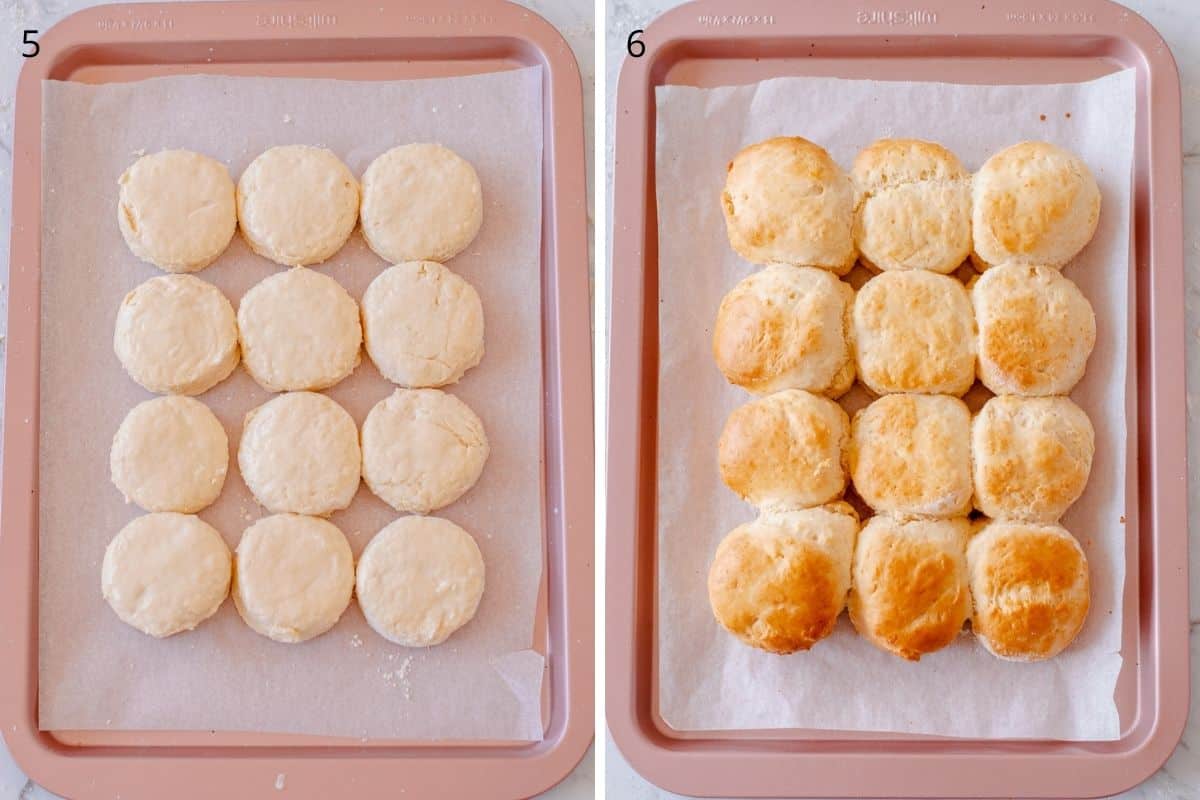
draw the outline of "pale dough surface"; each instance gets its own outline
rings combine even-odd
[[[110,454],[110,470],[113,483],[126,498],[148,511],[170,511],[194,513],[213,503],[220,494],[227,474],[229,449],[227,436],[219,420],[202,402],[186,396],[168,396],[147,400],[134,407],[125,418],[114,437]]]
[[[153,278],[143,283],[126,295],[117,314],[114,338],[114,350],[129,376],[145,388],[156,393],[194,395],[201,394],[228,376],[238,364],[239,353],[236,317],[230,302],[215,286],[190,275],[170,275]]]
[[[310,269],[299,267],[267,277],[243,295],[238,310],[238,323],[243,362],[250,375],[264,388],[270,391],[319,390],[334,385],[350,374],[359,363],[362,335],[358,307],[354,300],[336,280]]]
[[[313,392],[294,392],[280,395],[249,412],[246,417],[238,453],[238,462],[244,481],[259,502],[272,512],[291,512],[299,514],[325,515],[348,507],[358,489],[361,459],[357,428],[352,417],[332,399]]]
[[[354,584],[353,552],[341,530],[327,520],[294,514],[277,514],[258,521],[245,530],[237,548],[233,593],[236,608],[246,624],[258,633],[279,642],[291,643],[302,642],[322,634],[335,625],[349,604]]]
[[[136,518],[123,528],[107,547],[102,564],[102,592],[105,599],[123,621],[149,635],[161,638],[192,629],[216,612],[228,594],[231,576],[231,557],[225,542],[216,530],[196,516],[168,512],[150,514]]]
[[[454,502],[477,482],[490,452],[482,421],[468,406],[456,397],[436,389],[397,389],[393,394],[378,403],[368,414],[362,428],[363,478],[374,493],[399,511],[425,514]]]
[[[479,363],[484,353],[484,321],[481,301],[475,288],[463,278],[439,263],[427,260],[400,264],[385,270],[372,281],[363,297],[363,332],[368,353],[379,371],[393,383],[412,388],[441,386],[457,382],[466,371]]]
[[[127,244],[137,257],[169,272],[193,272],[208,266],[225,251],[236,229],[235,187],[226,167],[212,158],[187,150],[167,150],[141,157],[123,173],[119,180],[118,223]]]
[[[440,644],[475,616],[484,589],[486,568],[475,540],[458,525],[438,517],[409,516],[398,519],[381,530],[366,547],[357,567],[356,590],[359,604],[369,624],[384,638],[403,646],[420,647]]]

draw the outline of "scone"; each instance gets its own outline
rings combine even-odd
[[[852,481],[859,495],[875,511],[903,518],[919,516],[945,518],[965,515],[970,510],[972,491],[970,440],[970,411],[959,398],[939,395],[898,395],[882,396],[857,413],[852,422],[848,458]]]
[[[857,293],[853,310],[853,337],[857,371],[860,379],[874,394],[913,393],[963,395],[974,382],[976,367],[975,323],[969,294],[956,278],[922,270],[884,272],[870,279]]]
[[[1053,657],[1065,649],[1082,629],[1090,604],[1089,570],[1086,556],[1075,538],[1060,525],[994,521],[986,525],[968,544],[967,557],[973,603],[972,629],[980,642],[989,652],[1001,658],[1017,661],[1035,661]]]
[[[720,624],[746,644],[772,653],[785,654],[808,649],[832,632],[845,603],[850,584],[851,562],[859,521],[849,504],[841,502],[817,508],[766,514],[731,531],[719,545],[708,576],[708,592],[712,611]]]
[[[748,402],[733,411],[726,423],[718,444],[718,459],[721,476],[728,487],[748,502],[763,509],[804,508],[824,504],[840,497],[846,486],[845,452],[849,430],[849,420],[844,410],[835,401],[793,388]]]
[[[859,634],[883,650],[912,661],[947,646],[959,635],[970,613],[970,601],[965,551],[971,525],[966,518],[902,521],[883,515],[871,517],[860,531],[855,550],[848,607],[851,620]]]
[[[1067,394],[1082,378],[1096,339],[1096,321],[1091,305],[1076,285],[1057,270],[1047,266],[1008,264],[991,268],[972,283],[971,296],[979,335],[978,374],[982,383],[994,393],[1036,396]]]
[[[971,253],[971,176],[954,154],[936,143],[909,139],[882,139],[858,153],[851,174],[855,187],[854,241],[862,261],[873,270],[927,270],[943,274],[953,272]]]
[[[844,276],[853,266],[857,257],[852,236],[854,194],[851,180],[822,147],[800,137],[775,137],[747,147],[740,151],[729,165],[721,201],[732,248],[746,260],[758,264],[779,263],[820,267]]]
[[[974,176],[972,205],[973,261],[981,271],[993,265],[1010,262],[1061,267],[1078,254],[1094,235],[1099,220],[1101,196],[1094,176],[1079,157],[1051,143],[1027,141],[1006,148],[990,157]]]
[[[972,422],[973,467],[976,505],[987,516],[998,519],[1048,523],[1056,521],[1082,494],[1089,478],[1094,452],[1094,430],[1087,414],[1067,397],[1048,397],[1032,398],[999,396],[989,399]]]
[[[714,327],[713,354],[719,368],[729,382],[758,395],[794,388],[838,398],[853,384],[854,366],[849,334],[854,292],[851,286],[824,269],[774,264],[741,280],[722,300]]]

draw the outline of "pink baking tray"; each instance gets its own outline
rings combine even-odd
[[[1185,725],[1189,695],[1186,478],[1182,229],[1180,92],[1176,66],[1161,36],[1141,18],[1115,3],[1097,0],[1031,5],[1021,0],[874,0],[869,6],[814,0],[699,0],[663,14],[641,34],[646,54],[624,59],[616,111],[608,493],[607,720],[619,749],[642,775],[662,787],[690,795],[748,797],[1092,797],[1117,793],[1147,778],[1172,753]],[[695,732],[674,730],[657,714],[655,467],[658,355],[657,222],[655,204],[655,87],[670,84],[701,86],[744,84],[782,75],[1014,84],[1061,82],[1095,78],[1122,68],[1137,70],[1137,114],[1134,170],[1130,382],[1124,664],[1116,693],[1122,737],[1112,742],[977,740],[805,730]]]
[[[40,36],[41,51],[22,71],[17,92],[3,478],[0,523],[0,731],[17,762],[35,782],[69,797],[180,798],[261,796],[274,793],[280,773],[288,797],[524,798],[545,790],[565,776],[581,758],[593,735],[594,637],[592,396],[584,140],[579,71],[567,43],[546,21],[526,9],[500,0],[397,2],[182,3],[102,6],[76,13]],[[543,697],[544,740],[534,743],[459,741],[418,742],[225,732],[38,731],[37,585],[41,191],[41,82],[46,79],[111,82],[187,73],[387,80],[494,72],[532,65],[544,67],[542,297],[545,563],[535,645],[548,658]]]

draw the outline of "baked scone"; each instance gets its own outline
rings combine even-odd
[[[885,139],[876,141],[857,155],[851,173],[856,192],[854,238],[861,260],[873,270],[927,270],[945,274],[953,271],[968,258],[971,251],[971,176],[956,156],[940,144],[912,139]]]
[[[853,266],[857,257],[852,236],[854,195],[851,180],[822,147],[800,137],[775,137],[744,148],[730,162],[721,201],[731,247],[744,258],[755,264],[779,263],[820,267],[844,276]]]
[[[1033,398],[999,396],[989,399],[972,421],[972,452],[976,507],[990,518],[1048,523],[1056,521],[1082,494],[1089,478],[1094,452],[1094,430],[1087,414],[1067,397],[1043,397]]]
[[[956,278],[923,270],[883,272],[870,279],[856,294],[853,312],[853,337],[857,371],[860,379],[874,394],[915,393],[963,395],[974,382],[976,367],[975,323],[969,294]]]
[[[718,623],[748,645],[779,655],[807,649],[831,633],[845,604],[850,584],[851,561],[859,523],[857,515],[848,503],[840,502],[816,508],[766,514],[731,531],[718,546],[708,577],[708,590],[711,607]]]
[[[917,516],[946,518],[966,515],[970,508],[972,495],[970,439],[970,411],[961,400],[951,396],[898,394],[880,397],[855,415],[852,423],[848,459],[852,479],[859,496],[875,511],[903,518]]]
[[[1008,660],[1033,661],[1051,658],[1065,649],[1082,629],[1090,604],[1089,570],[1086,556],[1075,538],[1059,525],[992,521],[971,539],[966,550],[973,603],[972,629],[982,645],[992,654]]]
[[[730,383],[760,395],[793,387],[836,398],[849,389],[854,379],[854,363],[849,337],[854,288],[824,269],[773,264],[743,279],[724,297],[718,311],[713,338],[713,354],[719,368]]]
[[[728,487],[748,502],[763,509],[805,508],[829,502],[841,496],[846,486],[845,454],[850,424],[846,413],[835,401],[797,389],[790,389],[753,400],[734,410],[727,421],[718,444],[718,459],[721,476]]]
[[[1061,267],[1078,254],[1094,235],[1099,220],[1101,197],[1095,178],[1080,157],[1048,142],[1027,141],[1010,146],[991,156],[974,176],[972,204],[973,262],[981,271],[993,265],[1010,262]]]
[[[912,661],[946,646],[957,637],[971,612],[965,549],[972,528],[966,518],[900,521],[882,514],[871,518],[860,530],[855,550],[848,606],[850,618],[859,634],[883,650]]]
[[[1066,394],[1080,381],[1096,340],[1096,321],[1091,305],[1076,285],[1057,270],[1047,266],[1016,264],[1007,264],[991,268],[972,283],[971,295],[978,332],[978,374],[981,381],[992,393],[1037,396]]]

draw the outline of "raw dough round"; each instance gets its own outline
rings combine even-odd
[[[481,420],[467,405],[454,396],[435,389],[397,389],[392,395],[379,402],[368,414],[362,429],[363,476],[369,488],[378,496],[399,511],[425,514],[454,502],[477,482],[489,454],[489,446]]]
[[[322,634],[335,625],[349,604],[354,584],[353,555],[345,536],[334,524],[322,519],[294,514],[279,514],[261,519],[245,530],[237,548],[233,595],[236,608],[247,625],[258,633],[276,641],[289,643],[302,642]]]
[[[465,249],[476,236],[481,226],[483,213],[481,184],[471,164],[451,150],[439,144],[417,143],[393,148],[375,159],[365,171],[362,181],[362,228],[364,237],[373,251],[391,263],[419,260],[445,261]]]
[[[387,526],[372,539],[363,552],[357,568],[356,589],[359,605],[372,628],[386,639],[404,646],[417,647],[440,644],[474,617],[484,589],[485,569],[483,559],[475,540],[464,530],[450,521],[435,517],[408,516],[400,518]]]
[[[270,391],[318,390],[334,385],[350,374],[359,363],[362,335],[357,304],[339,283],[326,275],[307,268],[294,268],[268,277],[244,294],[238,309],[238,323],[243,362],[250,375],[264,388]]]
[[[480,362],[484,352],[484,324],[482,306],[476,290],[465,280],[442,265],[430,260],[400,264],[385,270],[372,281],[363,297],[363,331],[367,351],[380,372],[393,383],[412,388],[441,386],[457,382],[467,370]]]
[[[149,635],[161,638],[192,629],[216,612],[228,594],[231,576],[231,555],[223,539],[215,529],[196,516],[167,512],[143,515],[124,527],[106,548],[102,568],[102,592],[105,599],[123,621]]]
[[[194,272],[208,266],[225,251],[235,231],[237,221],[234,185],[226,167],[212,158],[185,150],[167,150],[140,158],[124,172],[119,180],[118,222],[126,243],[137,257],[169,272]]]
[[[124,419],[114,438],[110,455],[111,481],[126,497],[148,511],[168,511],[194,513],[215,502],[222,489],[228,469],[228,440],[220,421],[203,403],[190,397],[168,396],[151,399],[135,406]]]
[[[292,266],[302,266],[322,262],[334,255],[346,242],[357,224],[359,207],[359,186],[353,175],[337,156],[328,150],[304,145],[272,147],[256,158],[241,176],[237,186],[237,205],[238,219],[244,238],[255,252],[277,263]]]
[[[291,512],[299,514],[324,515],[346,508],[352,500],[359,484],[361,457],[357,428],[349,413],[327,396],[310,392],[284,393],[247,413],[238,453],[238,462],[244,480],[258,502],[273,512]]]
[[[230,303],[217,287],[190,275],[170,275],[149,279],[125,296],[117,315],[114,339],[114,349],[123,366],[132,379],[152,392],[191,395],[201,394],[228,376],[238,364],[239,356],[236,316]]]

